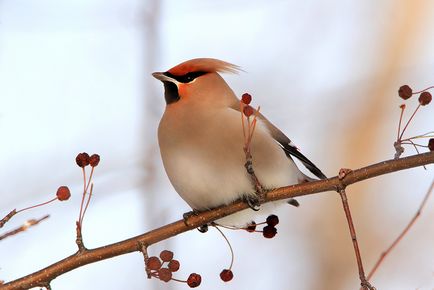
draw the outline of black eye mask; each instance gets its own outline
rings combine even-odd
[[[194,79],[207,73],[208,72],[201,71],[197,71],[195,72],[190,72],[184,75],[179,76],[171,74],[172,73],[166,72],[163,74],[166,75],[166,76],[174,79],[182,83],[188,83],[194,80]]]

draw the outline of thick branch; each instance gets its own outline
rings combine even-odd
[[[58,262],[32,274],[0,286],[0,290],[23,289],[47,285],[50,281],[63,274],[84,265],[135,251],[140,251],[144,244],[148,246],[190,230],[241,210],[248,208],[247,204],[241,201],[237,201],[232,204],[214,209],[200,214],[196,216],[191,216],[188,220],[189,224],[188,226],[181,220],[164,226],[141,235],[116,243],[90,250],[86,250],[74,254]],[[351,184],[382,175],[397,171],[434,163],[434,152],[430,152],[395,160],[389,160],[359,169],[353,171],[347,174],[344,179],[340,180],[337,176],[326,180],[316,181],[284,187],[269,191],[266,197],[265,202],[280,200],[322,192],[333,191],[344,188]]]

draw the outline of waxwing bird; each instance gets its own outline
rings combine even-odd
[[[165,170],[174,188],[193,210],[202,211],[230,203],[240,198],[256,194],[245,167],[244,140],[240,112],[240,101],[219,73],[236,73],[241,69],[237,66],[217,59],[205,58],[197,58],[182,63],[164,72],[154,72],[153,76],[163,82],[166,107],[158,127],[158,138],[161,156]],[[327,178],[324,174],[294,146],[291,140],[261,114],[258,114],[257,125],[250,145],[255,173],[264,188],[271,189],[298,183],[310,179],[298,169],[292,158],[297,158],[308,170],[321,179]],[[251,222],[255,212],[248,209],[217,221],[222,224],[243,225]],[[265,210],[263,205],[259,213]]]

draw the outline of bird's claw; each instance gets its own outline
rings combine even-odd
[[[245,196],[244,199],[245,201],[251,209],[255,211],[259,211],[260,207],[260,201],[258,197],[259,196],[253,195],[248,195],[250,196]]]
[[[293,206],[298,207],[301,205],[299,203],[296,199],[292,198],[287,201],[288,204]]]
[[[183,214],[183,219],[184,223],[186,226],[190,226],[190,223],[189,225],[188,221],[191,217],[196,216],[200,213],[198,212],[200,211],[194,210],[187,212]]]
[[[191,217],[198,216],[200,213],[200,211],[196,210],[192,210],[192,211],[184,213],[183,215],[183,219],[184,223],[186,226],[190,226],[189,222],[188,221]],[[208,224],[204,224],[197,228],[199,232],[204,233],[206,233],[208,230]]]

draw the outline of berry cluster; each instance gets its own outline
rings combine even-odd
[[[419,94],[418,101],[418,105],[407,122],[401,132],[401,128],[402,122],[404,112],[406,108],[405,104],[400,105],[401,112],[399,121],[397,138],[394,145],[396,151],[395,155],[395,159],[399,158],[404,151],[403,145],[412,145],[419,154],[419,148],[427,148],[432,152],[434,149],[434,139],[431,137],[434,137],[433,132],[406,138],[403,137],[404,133],[413,119],[416,114],[421,107],[430,104],[432,100],[432,94],[427,90],[433,89],[434,86],[428,88],[417,92],[413,92],[412,88],[407,85],[403,85],[398,89],[398,94],[403,100],[407,100],[414,95]],[[427,145],[417,144],[414,139],[420,139],[423,138],[430,138]]]
[[[275,226],[279,223],[279,219],[278,216],[273,214],[268,216],[265,222],[259,223],[252,222],[249,226],[245,227],[244,229],[249,232],[261,232],[265,238],[272,238],[277,234],[277,230]],[[262,231],[258,230],[255,228],[259,225],[264,225],[262,224],[266,224],[263,229]]]
[[[75,159],[76,162],[79,167],[82,168],[83,180],[84,180],[82,198],[81,200],[79,216],[77,222],[77,230],[81,232],[82,225],[85,214],[90,202],[92,196],[93,190],[93,186],[92,179],[95,167],[99,164],[100,160],[100,156],[97,154],[93,154],[90,156],[87,152],[82,152],[77,155]],[[89,177],[90,178],[86,178],[86,168],[89,164],[91,167],[91,171]]]
[[[97,154],[92,154],[90,157],[88,153],[84,152],[80,153],[79,153],[76,158],[76,162],[78,166],[83,168],[89,165],[92,167],[96,167],[99,164],[100,160],[100,156]]]
[[[159,258],[158,256],[152,256],[146,259],[146,268],[149,272],[151,276],[160,279],[161,281],[168,282],[172,280],[179,282],[187,283],[188,286],[192,288],[198,287],[201,283],[201,276],[196,273],[191,273],[186,281],[179,280],[172,277],[173,273],[179,270],[180,266],[180,261],[173,259],[174,255],[172,251],[164,250],[160,252]]]

